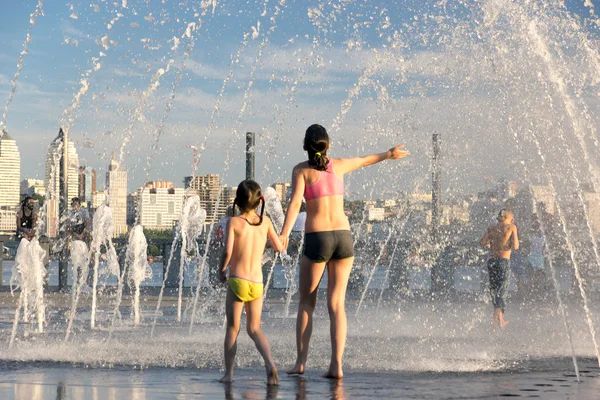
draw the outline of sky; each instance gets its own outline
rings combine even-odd
[[[201,147],[197,174],[218,173],[233,187],[244,178],[244,132],[256,131],[256,179],[264,186],[277,181],[288,181],[292,167],[303,160],[302,141],[305,128],[316,122],[326,126],[332,139],[331,157],[351,157],[382,151],[402,142],[411,154],[406,160],[386,162],[357,172],[346,179],[346,190],[351,197],[392,198],[400,191],[429,190],[432,132],[443,135],[443,189],[454,194],[476,193],[503,178],[536,184],[555,178],[586,182],[596,176],[598,101],[600,74],[597,12],[594,1],[513,2],[506,0],[472,1],[256,1],[160,1],[156,0],[78,1],[0,0],[3,17],[0,33],[0,108],[8,102],[20,55],[29,32],[30,38],[4,125],[21,151],[21,178],[43,178],[46,153],[60,126],[67,129],[78,151],[81,165],[88,165],[98,170],[98,187],[104,187],[104,174],[113,153],[128,170],[130,192],[149,180],[169,180],[178,185],[194,170],[191,146]],[[40,3],[43,11],[31,24],[30,17]],[[561,162],[567,154],[569,179]]]

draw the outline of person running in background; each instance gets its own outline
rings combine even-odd
[[[37,221],[37,213],[35,210],[35,200],[29,196],[25,196],[16,215],[16,234],[19,241],[22,239],[26,239],[30,241],[35,237],[35,228]]]
[[[344,175],[360,168],[391,159],[399,159],[408,156],[402,145],[393,147],[386,152],[353,158],[329,158],[327,153],[330,148],[329,136],[323,126],[315,124],[307,128],[304,139],[304,148],[309,159],[296,165],[292,173],[292,194],[282,230],[282,241],[287,249],[290,235],[299,213],[303,196],[306,201],[306,214],[304,249],[304,253],[300,262],[299,283],[299,301],[296,328],[297,359],[293,368],[286,373],[293,374],[303,374],[307,360],[309,344],[312,332],[312,319],[317,299],[317,289],[327,266],[328,279],[327,300],[330,322],[331,347],[332,351],[330,365],[324,376],[330,378],[339,379],[343,377],[342,360],[347,336],[347,322],[345,310],[345,299],[348,282],[354,259],[354,246],[348,219],[344,212]]]
[[[254,180],[245,180],[238,185],[233,209],[235,213],[235,205],[239,208],[241,215],[230,218],[227,223],[226,232],[226,242],[220,263],[219,277],[222,283],[228,283],[226,302],[226,313],[227,325],[224,343],[225,375],[219,380],[226,383],[233,381],[236,350],[242,312],[245,307],[247,318],[247,331],[264,360],[265,364],[268,385],[276,385],[280,382],[277,369],[271,355],[269,344],[260,327],[263,301],[263,289],[262,258],[268,238],[276,251],[280,252],[284,249],[270,219],[264,215],[265,201],[262,195],[260,186]],[[261,212],[258,216],[256,210],[261,204]],[[229,276],[227,276],[227,266],[229,266]]]
[[[491,296],[494,307],[493,320],[498,322],[500,327],[504,327],[509,322],[504,320],[505,302],[510,276],[510,264],[511,250],[519,250],[519,241],[512,211],[506,209],[502,209],[497,216],[497,223],[489,227],[483,237],[480,241],[480,245],[490,248],[490,257],[487,263],[489,278]]]
[[[531,270],[531,276],[530,280],[531,284],[531,288],[533,292],[542,292],[545,286],[545,282],[546,278],[544,274],[545,265],[544,252],[545,236],[543,233],[538,219],[535,216],[532,220],[531,230],[529,236],[530,248],[528,258],[528,264]]]

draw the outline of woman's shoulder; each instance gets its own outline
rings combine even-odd
[[[304,161],[295,165],[293,169],[297,171],[300,170],[306,169],[310,169],[311,168],[308,162],[309,161]]]

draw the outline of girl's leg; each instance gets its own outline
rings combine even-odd
[[[267,385],[277,385],[279,382],[279,378],[276,367],[272,359],[269,345],[267,340],[260,327],[261,321],[262,306],[264,297],[260,296],[258,298],[250,302],[246,303],[247,323],[247,330],[248,334],[255,344],[264,361],[267,375]]]
[[[299,301],[296,328],[297,359],[295,365],[291,370],[287,371],[288,374],[303,374],[307,359],[309,344],[312,332],[312,320],[317,298],[317,289],[324,272],[326,263],[315,263],[311,261],[306,257],[302,257],[300,264],[299,283]]]
[[[228,286],[226,300],[226,317],[227,323],[224,343],[225,375],[218,381],[223,382],[232,382],[234,373],[235,358],[237,347],[237,339],[239,332],[241,315],[243,308],[243,303],[235,295]]]
[[[330,321],[330,331],[332,351],[331,359],[329,369],[325,372],[324,377],[341,379],[343,375],[342,366],[342,359],[346,342],[347,330],[347,322],[345,308],[345,301],[346,291],[354,258],[354,257],[329,261],[328,272],[327,302]]]

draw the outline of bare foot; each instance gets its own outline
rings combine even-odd
[[[330,365],[329,369],[324,373],[321,376],[329,379],[342,379],[343,375],[343,372],[341,366],[337,367],[337,366]]]
[[[499,322],[500,327],[503,328],[504,328],[508,325],[509,321],[503,319],[502,318]]]
[[[298,363],[291,369],[286,371],[287,374],[292,375],[300,375],[304,374],[304,365],[302,364],[298,364]]]
[[[277,368],[273,365],[269,367],[266,367],[267,377],[267,384],[268,386],[277,385],[279,384],[279,378]]]
[[[232,383],[233,381],[233,375],[227,374],[225,374],[222,378],[218,380],[219,382],[224,383]]]

